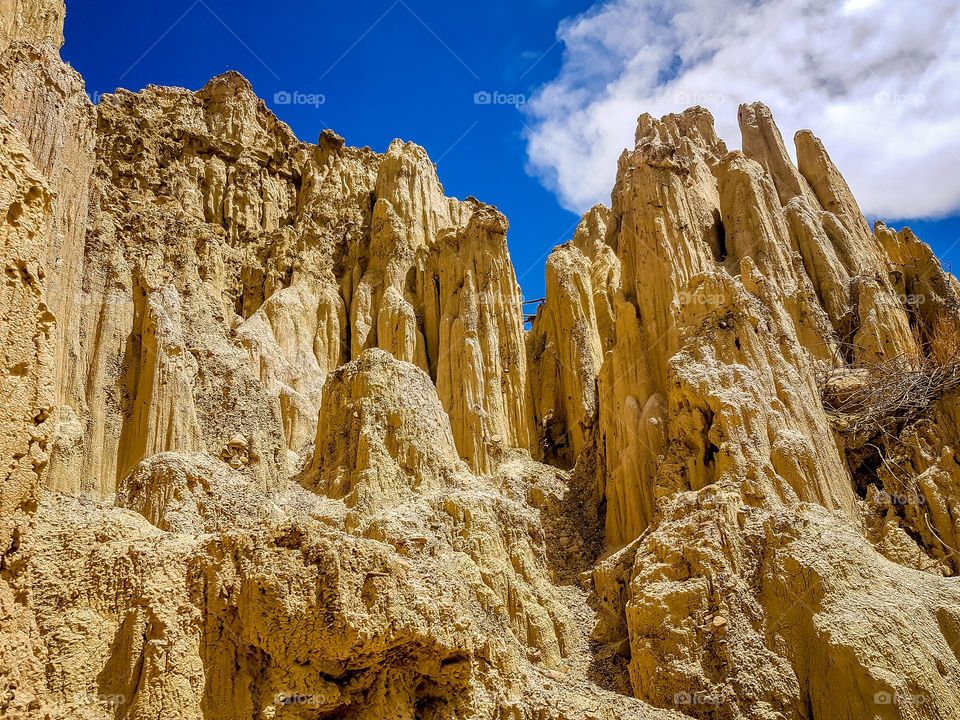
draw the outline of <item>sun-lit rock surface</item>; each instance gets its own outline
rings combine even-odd
[[[729,152],[705,109],[639,120],[635,146],[622,154],[610,209],[597,205],[546,262],[547,294],[528,333],[506,242],[507,218],[479,200],[447,198],[425,150],[397,140],[381,155],[325,130],[315,144],[299,141],[235,72],[218,76],[197,92],[153,86],[88,102],[80,76],[59,60],[64,4],[50,0],[13,0],[0,19],[0,228],[6,276],[0,302],[3,484],[0,488],[0,716],[96,720],[282,718],[360,720],[528,720],[954,718],[960,714],[960,285],[911,231],[869,226],[818,138],[801,131],[794,166],[769,110],[760,103],[740,108],[742,151]]]

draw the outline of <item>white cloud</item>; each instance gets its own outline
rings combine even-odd
[[[960,0],[612,0],[562,24],[557,33],[566,47],[560,75],[539,90],[527,106],[531,131],[528,136],[529,168],[556,192],[566,207],[580,211],[609,198],[619,153],[632,144],[637,115],[645,112],[660,116],[698,103],[710,109],[729,148],[739,148],[738,103],[761,100],[770,106],[790,148],[794,131],[808,127],[821,137],[867,214],[891,218],[931,217],[960,210]]]

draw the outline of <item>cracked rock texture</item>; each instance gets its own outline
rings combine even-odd
[[[635,142],[621,157],[610,207],[595,206],[546,263],[547,294],[528,331],[506,243],[507,218],[478,199],[448,199],[423,148],[397,140],[382,154],[352,147],[329,129],[313,145],[297,139],[235,72],[216,77],[199,91],[154,87],[88,101],[81,77],[59,59],[65,8],[58,0],[0,2],[0,235],[5,273],[0,303],[0,460],[0,716],[12,718],[398,720],[850,719],[950,720],[960,713],[960,286],[912,231],[869,225],[819,139],[798,132],[794,165],[769,110],[759,103],[740,108],[742,150],[729,151],[705,109],[639,120]],[[897,369],[889,388],[924,388],[924,404],[908,413],[871,419],[875,404],[838,414],[837,401],[866,396],[877,368]]]

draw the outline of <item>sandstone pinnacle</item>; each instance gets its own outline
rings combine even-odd
[[[794,164],[769,108],[757,103],[739,108],[742,150],[729,151],[705,108],[638,120],[634,145],[621,155],[610,204],[593,207],[546,262],[546,295],[526,331],[523,300],[507,248],[508,218],[481,200],[449,198],[425,149],[398,139],[380,154],[324,129],[315,145],[298,139],[237,72],[217,76],[198,91],[154,86],[88,101],[81,77],[59,58],[65,9],[61,0],[15,0],[0,20],[0,236],[6,277],[0,297],[0,460],[0,716],[102,720],[279,718],[525,720],[957,718],[960,706],[960,284],[910,229],[870,228],[841,172],[812,132],[797,133]]]

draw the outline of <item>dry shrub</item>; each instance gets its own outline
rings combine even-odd
[[[858,367],[828,371],[820,380],[821,394],[824,406],[839,430],[856,446],[883,435],[897,435],[904,426],[920,417],[937,400],[960,386],[960,329],[956,323],[940,319],[926,338],[917,335],[918,354],[908,354]]]

